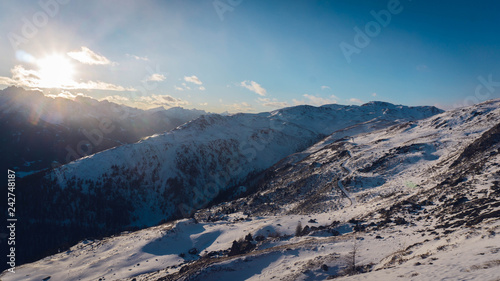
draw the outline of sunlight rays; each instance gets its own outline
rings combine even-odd
[[[62,55],[55,54],[38,60],[37,63],[39,70],[40,86],[50,88],[61,88],[65,86],[73,84],[74,68],[70,61]]]

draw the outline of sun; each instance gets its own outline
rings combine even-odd
[[[74,83],[73,77],[74,73],[74,67],[68,59],[62,55],[52,55],[38,60],[37,63],[39,69],[38,73],[40,78],[40,86],[48,88],[61,88],[70,85]]]

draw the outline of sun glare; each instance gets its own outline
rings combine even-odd
[[[66,86],[72,84],[74,80],[73,79],[74,69],[72,64],[68,59],[61,55],[52,55],[36,61],[39,68],[40,83],[42,87],[55,88]]]

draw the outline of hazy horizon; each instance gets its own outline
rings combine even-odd
[[[434,105],[444,109],[471,104],[497,97],[500,75],[498,67],[500,40],[496,34],[496,2],[469,3],[445,1],[433,6],[426,2],[405,0],[373,1],[274,1],[270,2],[237,0],[193,1],[130,1],[84,2],[45,0],[7,2],[1,12],[0,31],[4,39],[1,43],[0,84],[2,88],[12,85],[42,89],[48,94],[59,94],[63,90],[65,96],[73,96],[79,93],[100,100],[107,100],[139,108],[172,107],[196,108],[212,112],[261,112],[301,104],[318,105],[335,103],[344,104],[360,104],[375,100],[408,105]]]

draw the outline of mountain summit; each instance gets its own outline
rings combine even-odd
[[[24,207],[19,216],[34,223],[27,228],[43,229],[43,233],[61,233],[56,240],[53,234],[37,236],[36,241],[24,241],[33,246],[33,256],[39,247],[57,247],[63,243],[73,243],[85,237],[107,235],[131,228],[141,228],[178,218],[187,217],[214,201],[227,200],[245,194],[246,186],[240,186],[288,155],[304,150],[334,132],[341,138],[364,132],[369,132],[392,125],[428,117],[440,113],[439,109],[432,107],[410,107],[370,103],[364,106],[350,106],[332,105],[319,107],[307,106],[297,106],[260,114],[239,114],[228,116],[214,115],[204,115],[169,132],[152,136],[133,144],[127,144],[85,157],[50,171],[27,177],[23,184],[22,197]]]
[[[494,280],[498,275],[499,205],[500,145],[500,100],[493,100],[478,105],[440,113],[421,120],[415,120],[384,127],[384,116],[394,116],[394,112],[373,116],[367,121],[336,130],[306,147],[281,159],[261,172],[254,172],[241,183],[220,191],[239,198],[200,209],[189,219],[182,219],[146,229],[103,239],[81,241],[67,251],[21,267],[19,275],[2,275],[7,280],[21,280],[26,276],[83,279],[158,280],[302,280],[323,280],[337,278],[341,280],[385,280],[389,276],[419,280],[437,280],[449,278],[464,280]],[[256,125],[273,118],[285,125],[278,131],[289,136],[302,131],[302,137],[290,138],[285,142],[272,130],[274,137],[257,143],[267,153],[277,150],[277,144],[284,146],[310,135],[331,124],[347,111],[356,112],[360,108],[368,108],[372,113],[379,105],[372,105],[343,108],[336,106],[290,108],[264,114],[202,117],[167,134],[156,136],[131,146],[137,146],[154,141],[156,145],[181,132],[193,138],[204,136],[221,139],[227,127],[240,124],[239,134],[232,134],[234,139],[247,140]],[[99,192],[93,181],[86,182],[75,177],[74,183],[59,186],[64,192],[78,196]],[[122,213],[136,214],[142,204],[141,194],[156,191],[153,186],[131,194],[129,204],[122,205]],[[191,142],[183,151],[201,167],[193,156],[203,146]],[[255,144],[255,158],[247,157],[242,160],[246,168],[262,157]],[[50,178],[57,170],[67,174],[73,166],[66,165],[45,176]],[[82,165],[94,157],[114,153],[115,149],[80,160]],[[122,191],[113,204],[127,199],[127,193]],[[112,202],[101,200],[101,208],[111,207]],[[197,194],[191,192],[191,201],[196,207]],[[105,188],[121,189],[111,181]],[[74,202],[90,202],[74,196]],[[122,177],[120,169],[116,169],[115,177]],[[65,229],[62,222],[56,224],[60,230]],[[262,133],[255,141],[269,135]],[[222,155],[232,155],[230,148]],[[324,114],[332,110],[337,112],[333,115]],[[176,147],[170,144],[164,151]],[[147,202],[153,204],[163,198]],[[83,212],[80,216],[92,216]],[[351,114],[352,119],[361,117]]]

